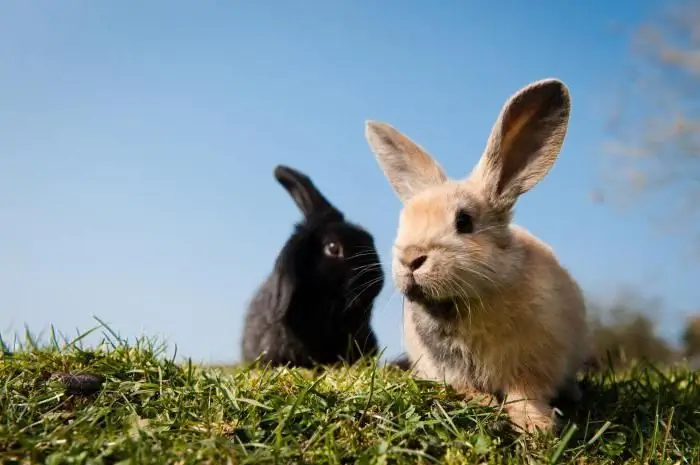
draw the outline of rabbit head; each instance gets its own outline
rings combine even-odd
[[[372,235],[360,226],[348,222],[341,211],[334,207],[316,187],[308,176],[288,166],[278,165],[274,171],[275,178],[286,189],[305,217],[297,224],[295,232],[285,246],[278,260],[295,279],[297,287],[307,292],[317,292],[321,295],[340,294],[345,296],[347,301],[345,310],[349,310],[353,303],[371,303],[381,290],[384,280],[378,256]]]
[[[519,196],[533,188],[547,173],[557,158],[565,138],[570,110],[570,98],[568,88],[558,79],[545,79],[524,87],[508,99],[494,125],[481,158],[468,176],[460,180],[449,179],[439,164],[422,148],[388,124],[372,121],[366,122],[366,136],[380,166],[403,205],[392,255],[392,273],[398,288],[407,298],[433,304],[481,299],[511,281],[520,279],[524,250],[513,246],[513,231],[510,224],[514,205]]]

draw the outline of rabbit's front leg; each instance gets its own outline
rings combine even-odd
[[[556,423],[553,410],[540,391],[532,388],[528,389],[518,387],[507,390],[504,408],[515,425],[529,433],[533,433],[539,430],[546,432],[550,431],[555,427]]]

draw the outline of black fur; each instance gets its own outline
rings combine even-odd
[[[384,285],[384,276],[372,235],[360,227],[346,222],[343,214],[322,195],[307,176],[287,166],[276,166],[274,176],[288,191],[304,215],[304,220],[297,224],[293,233],[281,250],[272,271],[251,301],[246,315],[242,346],[243,361],[248,362],[258,359],[269,364],[308,367],[345,362],[352,364],[363,355],[375,355],[378,350],[376,337],[370,325],[373,302]],[[330,257],[323,252],[330,240],[339,244],[343,251],[342,257]]]
[[[394,366],[404,371],[410,371],[413,367],[413,366],[407,354],[404,353],[397,357],[389,363],[390,366]]]

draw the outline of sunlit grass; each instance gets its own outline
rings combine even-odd
[[[360,365],[315,372],[291,369],[206,368],[176,362],[163,345],[143,339],[130,344],[107,332],[103,343],[89,350],[81,348],[79,340],[57,342],[56,338],[40,347],[31,339],[0,358],[0,459],[5,463],[190,463],[449,463],[698,463],[700,452],[700,392],[698,375],[678,367],[662,371],[642,364],[626,372],[593,375],[584,380],[587,395],[580,405],[563,409],[564,418],[571,421],[557,437],[525,438],[503,427],[505,414],[465,402],[439,384],[415,381],[405,373],[369,360]],[[71,394],[55,373],[89,373],[103,375],[105,381],[94,395]]]

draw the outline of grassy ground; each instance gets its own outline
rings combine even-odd
[[[563,413],[576,424],[565,427],[559,437],[525,438],[498,427],[504,417],[495,410],[468,405],[440,385],[412,380],[404,373],[369,362],[360,366],[340,368],[317,374],[299,370],[262,370],[203,368],[173,363],[155,344],[142,342],[132,345],[107,343],[89,352],[75,346],[28,347],[0,358],[0,460],[4,463],[238,463],[386,464],[391,463],[700,463],[700,376],[680,369],[662,372],[650,367],[640,367],[616,376],[610,373],[586,379],[586,399],[582,404]],[[105,380],[98,392],[86,396],[72,393],[55,373],[99,373]]]

